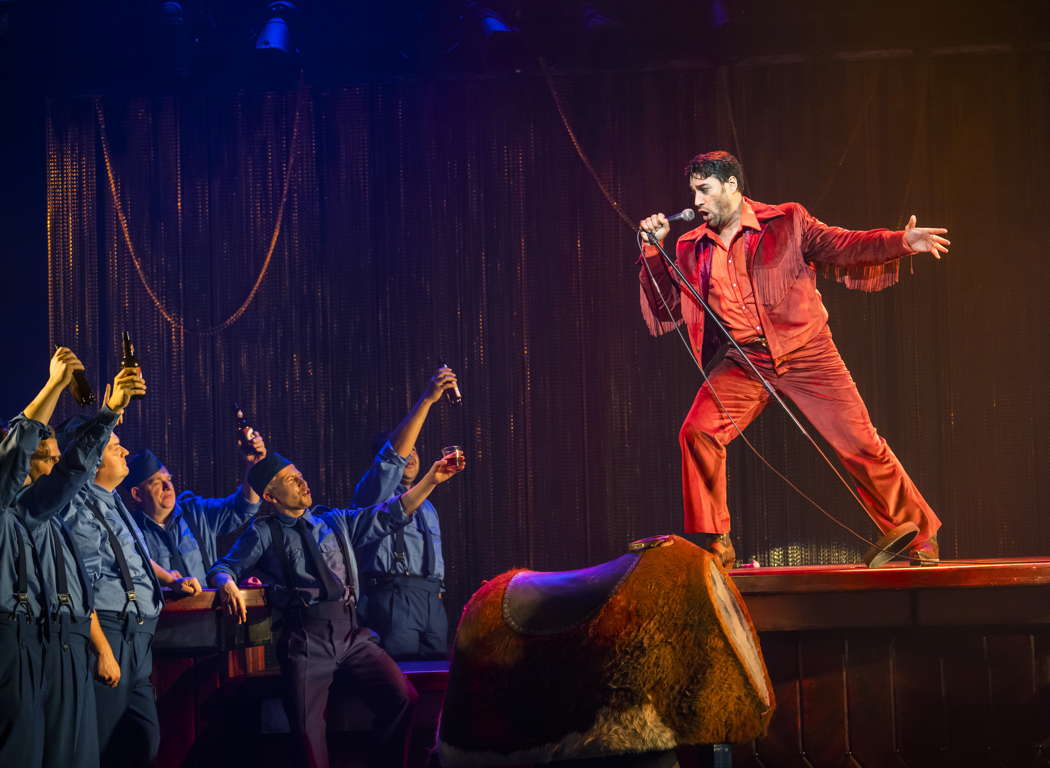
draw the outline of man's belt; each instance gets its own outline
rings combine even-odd
[[[375,588],[387,586],[399,586],[426,591],[435,594],[443,594],[445,590],[443,582],[439,579],[417,575],[406,575],[375,573],[370,573],[362,576],[363,585],[367,588]]]
[[[294,624],[314,620],[320,620],[335,621],[348,620],[352,622],[355,620],[355,602],[346,603],[341,601],[325,601],[307,605],[301,604],[291,604],[279,609],[286,621],[290,621]]]

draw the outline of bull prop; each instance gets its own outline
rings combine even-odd
[[[627,554],[592,568],[561,572],[508,571],[483,584],[465,606],[458,626],[439,732],[439,749],[442,766],[494,766],[540,763],[674,750],[679,745],[741,743],[763,736],[774,710],[774,696],[755,630],[741,595],[713,554],[677,536],[661,536],[632,543]]]

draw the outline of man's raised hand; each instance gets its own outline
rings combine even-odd
[[[446,366],[441,366],[435,373],[428,383],[424,398],[432,404],[437,403],[446,391],[457,385],[457,377],[453,370]]]
[[[640,230],[654,234],[657,240],[661,242],[666,238],[670,231],[670,224],[666,216],[662,213],[656,213],[642,220],[639,225]],[[649,244],[647,238],[644,243]]]
[[[947,254],[950,241],[941,235],[947,234],[947,228],[921,228],[916,226],[917,218],[912,214],[904,230],[904,245],[912,252],[930,252],[935,258],[940,259],[942,254]]]
[[[85,371],[85,366],[69,348],[59,346],[50,360],[49,369],[49,383],[59,390],[69,385],[72,380],[74,372],[78,370]]]
[[[131,401],[134,395],[146,395],[146,384],[140,372],[132,368],[127,368],[120,371],[114,379],[112,387],[107,389],[106,406],[120,415]]]

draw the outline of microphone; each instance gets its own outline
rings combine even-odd
[[[694,209],[690,208],[686,208],[679,212],[666,217],[668,222],[683,221],[693,221],[696,217],[696,213]],[[653,233],[648,231],[642,230],[643,234],[650,242],[655,244],[657,242]]]
[[[694,209],[690,208],[686,208],[680,212],[667,217],[668,222],[672,222],[680,220],[689,222],[694,220],[696,217],[696,213]]]

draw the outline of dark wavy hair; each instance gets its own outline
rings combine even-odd
[[[700,154],[692,158],[684,170],[687,177],[697,176],[704,179],[712,175],[723,183],[727,182],[731,176],[737,178],[739,191],[743,191],[745,182],[742,167],[738,159],[733,155],[725,151],[719,150]]]

